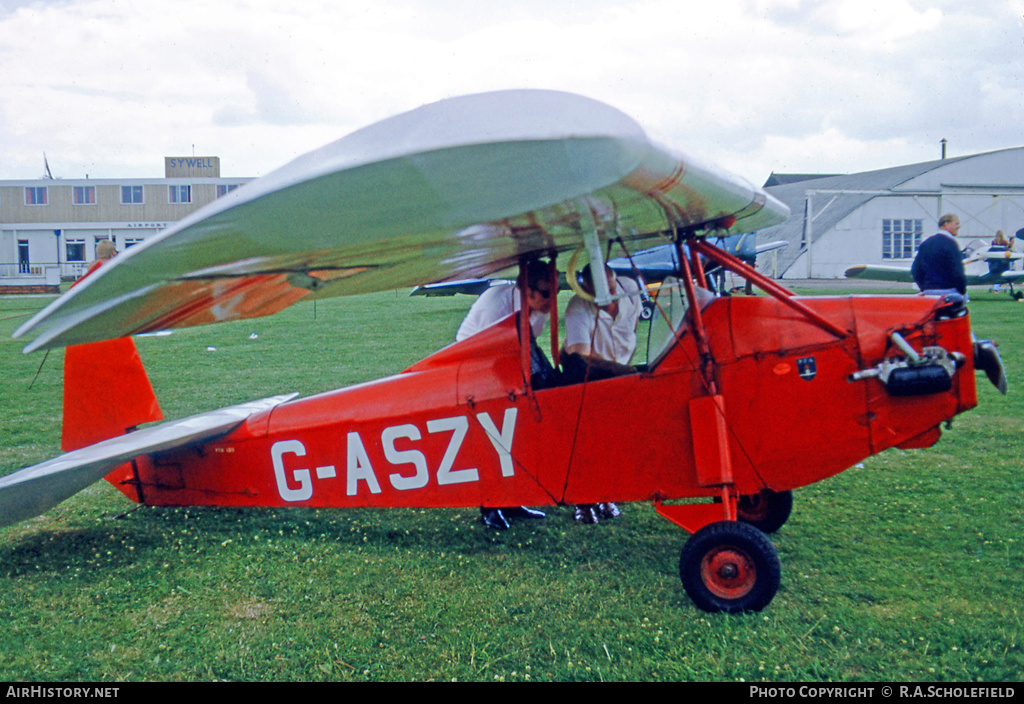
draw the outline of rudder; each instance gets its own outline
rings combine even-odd
[[[63,403],[62,450],[69,452],[129,432],[141,424],[161,420],[163,416],[151,384],[134,343],[130,337],[72,346],[65,349]],[[126,480],[132,479],[131,464],[117,468],[105,478],[134,501],[140,501],[137,492]]]

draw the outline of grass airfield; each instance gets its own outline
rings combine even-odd
[[[691,604],[678,579],[678,556],[687,536],[644,504],[625,504],[623,517],[594,526],[576,525],[568,508],[554,508],[543,521],[519,522],[506,533],[483,529],[476,510],[138,509],[108,484],[101,482],[37,518],[0,531],[0,681],[695,681],[1006,682],[1023,680],[1024,513],[1020,508],[1024,436],[1024,306],[1001,294],[972,291],[971,315],[977,335],[997,339],[1007,368],[1011,392],[1004,398],[979,376],[979,408],[957,418],[938,444],[926,450],[885,452],[827,481],[796,491],[793,517],[773,538],[784,568],[780,592],[765,612],[737,616],[704,614]],[[297,305],[276,316],[136,339],[166,417],[171,419],[279,393],[310,394],[396,373],[451,340],[472,298],[420,298],[401,291]],[[0,296],[0,475],[59,455],[62,351],[24,355],[12,331],[51,299]]]

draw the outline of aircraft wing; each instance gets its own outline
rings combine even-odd
[[[757,254],[767,252],[786,247],[790,243],[784,240],[782,241],[774,241],[757,245],[756,250]]]
[[[910,270],[911,269],[892,266],[874,265],[859,265],[846,270],[845,274],[847,278],[858,278],[887,281],[914,282]],[[967,286],[988,285],[999,283],[1009,283],[1024,280],[1024,271],[1015,271],[1011,270],[998,273],[966,274],[965,279]]]
[[[647,281],[660,281],[666,277],[678,275],[679,265],[674,244],[665,244],[633,253],[630,257],[619,257],[608,261],[608,265],[620,275],[632,275],[637,272]],[[756,235],[751,233],[740,235],[730,235],[726,237],[712,238],[711,242],[722,249],[752,263],[758,254],[787,246],[789,241],[775,241],[756,245]]]
[[[645,243],[673,227],[697,227],[735,217],[734,232],[757,230],[783,221],[790,212],[785,205],[750,182],[653,143],[635,121],[615,108],[581,96],[553,91],[513,90],[451,98],[372,124],[243,186],[120,255],[16,330],[15,337],[33,336],[25,352],[153,331],[271,314],[306,297],[356,294],[488,275],[516,264],[521,256],[576,249],[585,230]]]
[[[497,279],[475,278],[440,283],[428,284],[415,287],[409,295],[414,295],[431,297],[436,296],[452,296],[456,294],[479,295],[494,285],[506,285],[516,282],[505,279]]]
[[[228,433],[252,415],[269,409],[298,395],[292,394],[272,397],[153,426],[94,444],[0,478],[0,528],[37,516],[104,477],[117,467],[139,455],[166,450],[202,440],[214,438]]]
[[[844,275],[848,278],[859,278],[884,281],[913,282],[913,278],[910,269],[902,267],[878,265],[859,265],[847,269]]]
[[[967,286],[982,285],[986,285],[990,286],[997,283],[1015,283],[1024,279],[1024,271],[1018,271],[1009,270],[1000,272],[989,272],[981,274],[967,274],[965,278]]]

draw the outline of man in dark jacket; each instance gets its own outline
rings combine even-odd
[[[954,239],[960,227],[960,223],[957,215],[947,214],[938,219],[939,232],[923,242],[918,251],[911,270],[914,281],[924,294],[937,295],[956,292],[966,296],[966,280],[961,250]]]

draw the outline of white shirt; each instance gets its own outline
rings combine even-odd
[[[627,293],[635,294],[616,299],[619,308],[617,317],[613,318],[608,312],[599,309],[594,303],[575,296],[570,300],[565,313],[566,336],[565,341],[566,348],[576,344],[586,344],[594,356],[621,364],[629,364],[637,345],[636,328],[642,306],[637,281],[627,277],[616,277],[617,293]]]
[[[521,308],[519,289],[515,284],[493,285],[482,293],[474,303],[456,334],[456,340],[461,341],[502,320]],[[534,337],[540,336],[549,314],[530,310],[530,324]]]

